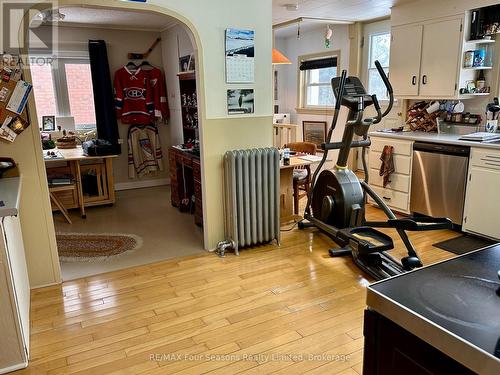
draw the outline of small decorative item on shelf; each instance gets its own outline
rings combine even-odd
[[[77,141],[76,137],[73,132],[66,133],[66,130],[63,130],[63,137],[57,139],[57,147],[60,149],[67,149],[76,148],[77,146]]]
[[[470,50],[471,51],[466,51],[464,57],[464,68],[471,68],[473,67],[474,57],[474,51]]]
[[[486,54],[486,50],[483,48],[474,51],[473,67],[484,67],[485,65]]]
[[[485,33],[484,38],[489,39],[491,38],[491,35],[498,33],[500,30],[500,23],[496,22],[490,24],[485,27]]]
[[[485,71],[481,70],[478,75],[475,86],[476,86],[476,92],[483,92],[483,91],[485,88],[486,81],[485,79],[484,72]]]

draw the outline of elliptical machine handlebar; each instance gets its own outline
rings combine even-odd
[[[393,88],[386,74],[379,61],[377,59],[374,63],[381,78],[387,90],[387,91],[389,98],[389,102],[388,106],[381,116],[381,118],[385,117],[392,109],[394,103],[394,99]],[[375,107],[377,108],[378,101],[376,101]],[[373,123],[377,123],[381,121],[380,120],[376,122]]]

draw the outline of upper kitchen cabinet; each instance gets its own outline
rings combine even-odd
[[[438,21],[434,20],[421,23],[394,27],[392,29],[391,60],[390,64],[391,78],[394,88],[395,95],[399,97],[418,98],[455,98],[458,94],[458,79],[460,72],[460,67],[462,43],[462,16]]]
[[[423,25],[404,25],[406,26],[393,27],[391,33],[390,71],[390,78],[394,91],[397,96],[418,96],[419,90],[420,65],[423,27]]]

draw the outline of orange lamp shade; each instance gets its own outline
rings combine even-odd
[[[279,51],[275,49],[272,49],[272,63],[273,65],[284,64],[291,64],[291,61]]]

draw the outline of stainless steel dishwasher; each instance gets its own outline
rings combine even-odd
[[[415,142],[413,149],[413,160],[411,189],[410,210],[415,213],[435,217],[446,217],[451,219],[454,224],[462,225],[468,164],[470,152],[470,147],[465,146],[431,143]]]

